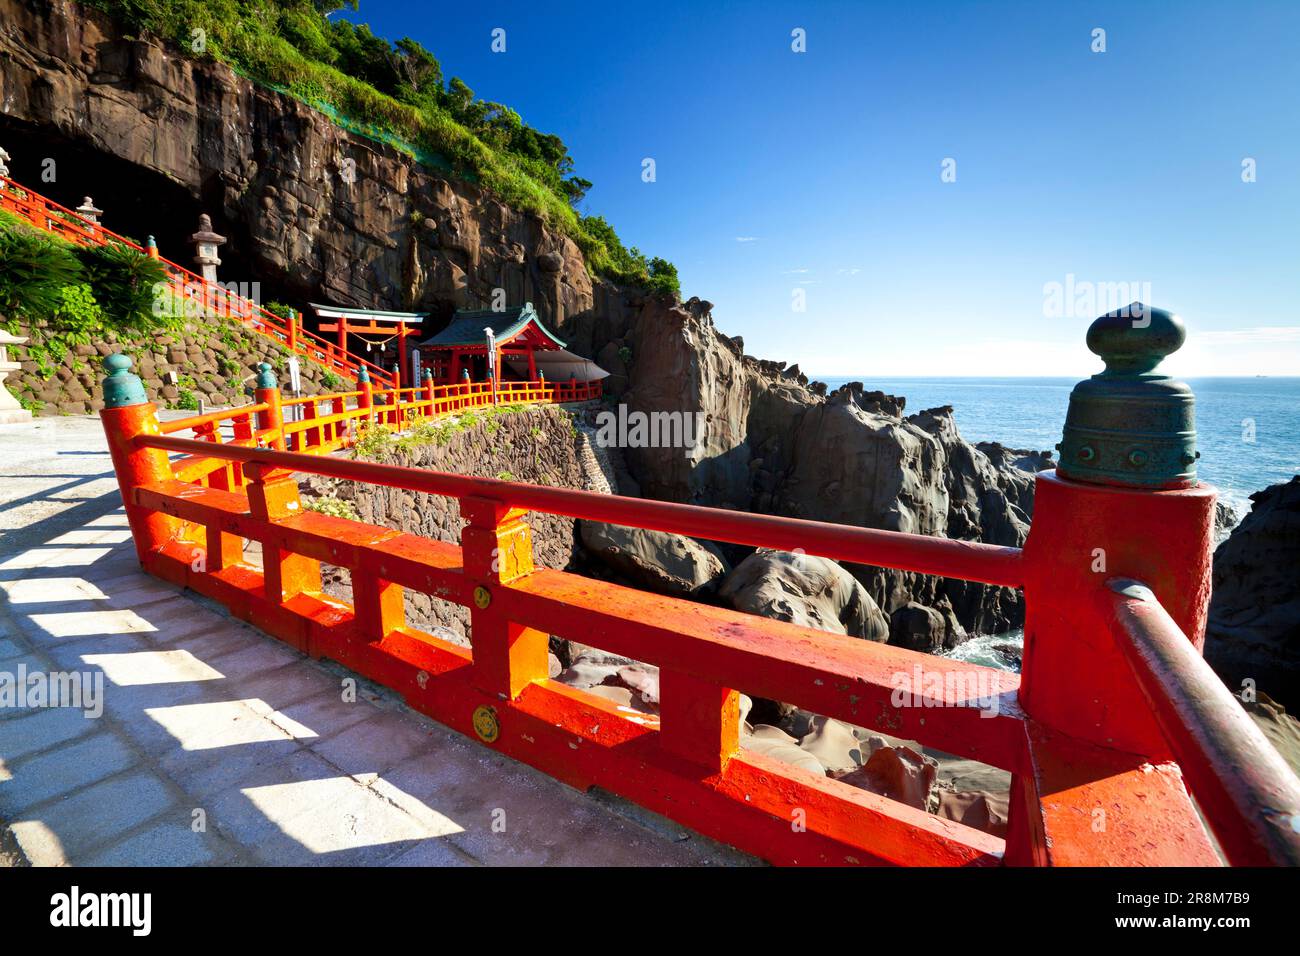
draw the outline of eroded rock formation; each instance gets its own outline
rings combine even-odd
[[[1300,570],[1300,475],[1251,495],[1252,507],[1229,537],[1219,545],[1214,554],[1213,587],[1204,655],[1232,690],[1241,691],[1244,681],[1253,681],[1253,687],[1292,709],[1300,705]]]
[[[821,630],[882,642],[889,637],[889,622],[860,583],[835,562],[824,558],[760,549],[740,563],[724,581],[719,595],[723,602],[738,610]]]

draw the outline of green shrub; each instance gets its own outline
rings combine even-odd
[[[64,289],[80,285],[84,278],[82,266],[67,243],[28,227],[11,215],[0,213],[0,312],[11,318],[18,316],[34,319],[51,317],[69,304],[64,295]]]
[[[182,388],[178,390],[178,396],[173,405],[174,408],[185,410],[199,410],[200,404],[198,399],[193,392],[188,389]]]
[[[80,247],[75,253],[82,264],[85,275],[105,316],[106,326],[127,331],[147,331],[176,327],[178,317],[175,309],[170,309],[158,301],[155,291],[158,286],[166,284],[167,275],[161,262],[127,246],[111,245],[102,247]]]
[[[331,516],[353,520],[360,520],[360,516],[352,502],[334,496],[327,495],[318,497],[304,499],[302,503],[304,509]]]
[[[57,340],[62,346],[68,342],[85,344],[92,340],[92,335],[103,328],[103,312],[89,283],[79,283],[65,287],[60,291],[61,303],[52,316],[52,328],[62,335],[57,339],[51,339],[50,346]],[[64,353],[60,352],[58,357],[62,359]]]

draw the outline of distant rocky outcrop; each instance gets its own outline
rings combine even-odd
[[[700,447],[690,459],[678,448],[649,447],[626,449],[627,464],[646,496],[855,525],[1019,546],[1024,542],[1032,509],[1034,472],[1051,465],[1050,453],[1014,451],[995,444],[974,447],[961,438],[948,406],[904,417],[904,400],[851,383],[823,398],[777,365],[744,356],[733,339],[716,331],[706,304],[693,299],[681,305],[655,301],[642,309],[627,335],[634,358],[630,371],[631,388],[622,397],[631,410],[701,412],[706,420]],[[995,632],[1019,625],[1023,614],[1020,596],[1012,590],[861,566],[847,567],[887,615],[913,602],[935,609],[948,623],[944,642],[957,641],[970,631]]]
[[[1213,587],[1204,655],[1232,690],[1240,690],[1244,681],[1254,681],[1253,686],[1293,709],[1300,705],[1300,476],[1251,495],[1252,507],[1232,533],[1214,552]]]

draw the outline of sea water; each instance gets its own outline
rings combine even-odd
[[[1198,477],[1220,489],[1220,497],[1242,517],[1250,508],[1249,495],[1300,473],[1300,377],[1187,379],[1196,397],[1197,448],[1202,455],[1197,464]],[[961,435],[969,442],[997,441],[1010,448],[1053,451],[1060,439],[1074,378],[865,378],[863,387],[907,398],[905,415],[942,405],[952,405],[955,423]],[[948,653],[948,657],[1006,669],[1006,655],[993,648],[1021,640],[1019,634],[979,635]],[[832,390],[852,379],[831,379],[826,381]]]

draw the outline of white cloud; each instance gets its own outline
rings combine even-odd
[[[759,237],[751,236],[735,236],[735,241],[739,243],[747,243],[759,241]]]

